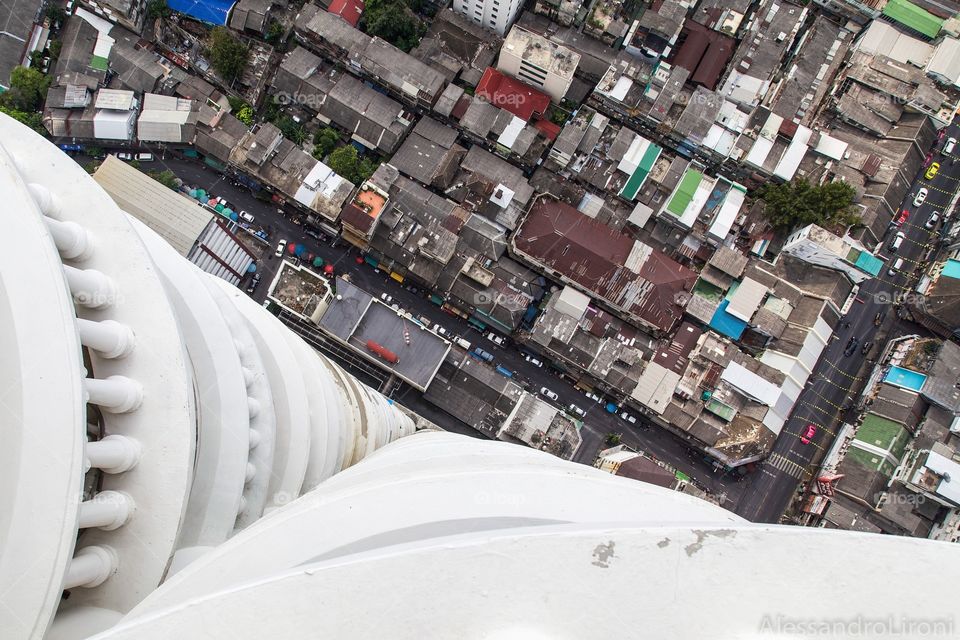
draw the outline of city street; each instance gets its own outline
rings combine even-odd
[[[889,328],[897,323],[895,300],[897,295],[908,293],[922,266],[930,245],[938,236],[938,231],[925,228],[925,224],[935,211],[943,220],[960,178],[960,163],[952,164],[955,157],[938,152],[949,137],[960,139],[960,126],[955,122],[951,124],[931,160],[941,164],[938,174],[928,181],[922,169],[901,207],[909,212],[909,216],[899,229],[891,227],[876,255],[885,261],[879,276],[862,284],[856,299],[836,328],[835,337],[824,352],[775,444],[772,452],[759,471],[750,477],[743,497],[734,511],[753,522],[777,523],[794,498],[800,485],[815,474],[823,457],[833,444],[842,416],[855,404],[869,367],[881,352],[886,340],[897,336],[888,334]],[[919,188],[928,189],[926,200],[919,207],[913,204]],[[903,231],[904,238],[899,248],[893,252],[891,245],[898,231]],[[812,425],[815,432],[808,445],[800,439],[808,434]],[[894,268],[897,258],[904,258],[900,269]],[[857,341],[850,354],[849,346],[854,337]],[[878,314],[884,327],[874,324]],[[876,342],[864,353],[863,345]],[[878,331],[882,331],[882,340],[877,339]],[[954,152],[960,152],[960,144]]]
[[[322,243],[306,235],[304,228],[290,221],[296,214],[286,217],[277,213],[278,206],[256,199],[245,186],[238,187],[227,177],[195,160],[158,157],[149,170],[169,169],[188,184],[206,189],[211,195],[225,197],[235,208],[254,214],[257,225],[272,229],[265,260],[258,266],[262,279],[252,297],[261,302],[265,299],[271,282],[281,262],[273,253],[279,239],[306,245],[307,249],[333,265],[337,275],[349,274],[354,284],[377,296],[385,292],[398,304],[418,317],[425,316],[457,336],[462,336],[474,346],[479,346],[495,356],[494,362],[514,371],[517,379],[527,384],[532,393],[545,386],[559,395],[558,405],[564,407],[575,404],[587,412],[582,433],[583,443],[574,458],[578,462],[592,464],[598,451],[606,447],[607,434],[619,433],[623,444],[642,451],[673,466],[693,479],[703,488],[724,499],[724,505],[731,509],[747,483],[739,475],[718,473],[709,462],[675,436],[659,428],[637,424],[632,426],[617,415],[606,412],[602,404],[595,403],[569,382],[543,367],[538,367],[526,361],[515,346],[499,347],[461,318],[443,311],[422,293],[416,294],[367,264],[357,264],[358,250],[341,241]],[[394,396],[397,401],[450,431],[480,436],[478,432],[428,403],[417,390],[403,385]]]

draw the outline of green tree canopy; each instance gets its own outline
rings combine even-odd
[[[12,69],[9,90],[0,94],[0,105],[12,110],[28,112],[39,111],[44,101],[51,79],[36,69],[19,66]]]
[[[368,35],[377,36],[403,50],[408,52],[415,47],[426,30],[426,25],[414,14],[403,0],[370,0],[365,7],[362,26]]]
[[[150,177],[173,190],[177,190],[179,186],[177,177],[171,170],[164,170],[162,171],[153,171],[147,172]]]
[[[360,159],[357,149],[352,145],[343,145],[330,153],[326,164],[334,171],[354,184],[360,184],[373,174],[379,163],[368,158]]]
[[[165,0],[150,0],[147,5],[147,15],[152,19],[163,18],[171,15],[172,11]]]
[[[315,145],[313,153],[314,157],[321,160],[333,151],[340,137],[338,132],[334,129],[330,127],[324,127],[317,132],[314,136],[314,143]]]
[[[211,44],[210,51],[211,63],[218,73],[228,82],[232,82],[240,76],[246,66],[249,55],[248,47],[234,37],[226,27],[215,27],[211,33]]]
[[[359,165],[359,156],[356,148],[351,145],[344,145],[331,152],[328,159],[327,164],[335,172],[352,182],[357,183],[356,177]]]
[[[767,185],[761,189],[760,194],[766,205],[765,210],[766,217],[775,228],[784,229],[815,224],[826,228],[845,227],[859,223],[860,219],[853,205],[855,190],[851,185],[841,181],[830,182],[822,185],[813,185],[804,179],[799,179],[788,183]]]

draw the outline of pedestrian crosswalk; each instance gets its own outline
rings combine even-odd
[[[793,477],[798,480],[802,480],[805,474],[805,469],[800,465],[777,453],[774,453],[766,459],[766,464]]]

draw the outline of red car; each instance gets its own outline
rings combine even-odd
[[[900,227],[909,219],[910,213],[908,210],[904,209],[894,221],[894,226]]]
[[[817,431],[816,426],[812,424],[808,424],[805,429],[804,433],[800,438],[801,442],[806,445],[810,444]]]
[[[933,153],[931,152],[925,156],[923,166],[925,168],[930,164],[933,158]]]

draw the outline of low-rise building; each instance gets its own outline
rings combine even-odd
[[[493,65],[496,55],[502,44],[502,38],[449,8],[444,8],[432,21],[429,29],[415,49],[411,51],[412,55],[445,75],[449,83],[458,80],[473,87],[478,84],[485,69]]]
[[[212,212],[181,193],[172,190],[130,165],[109,154],[93,176],[96,181],[124,211],[150,228],[170,244],[175,251],[203,270],[236,285],[244,278],[254,261],[254,255],[235,234],[236,226],[230,220]]]
[[[262,36],[266,33],[269,23],[273,0],[239,0],[232,7],[228,24],[230,28],[242,32],[254,33]]]
[[[199,105],[190,99],[148,93],[143,95],[143,107],[137,122],[137,138],[142,142],[160,142],[174,144],[191,144],[194,140],[199,114]]]
[[[429,117],[424,116],[419,121],[389,162],[402,173],[417,180],[425,185],[445,189],[451,186],[459,170],[459,164],[468,150],[456,143],[458,136],[457,131],[445,126]]]
[[[379,38],[366,35],[335,15],[314,4],[306,4],[295,19],[295,30],[298,40],[305,46],[346,65],[348,69],[383,85],[395,96],[409,103],[429,107],[435,103],[447,85],[447,78],[436,69]]]
[[[677,324],[682,314],[687,295],[696,280],[696,274],[652,247],[593,220],[569,205],[538,197],[511,240],[511,249],[518,256],[550,276],[580,289],[629,321],[658,334],[669,333]]]
[[[883,261],[876,257],[851,237],[842,238],[816,225],[808,225],[795,232],[787,238],[781,252],[806,262],[843,272],[856,284],[878,276],[883,266]]]

